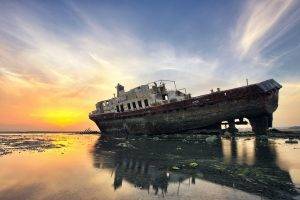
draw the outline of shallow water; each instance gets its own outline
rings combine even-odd
[[[300,185],[300,144],[286,144],[284,139],[271,139],[267,142],[260,142],[252,138],[221,139],[208,144],[203,137],[171,138],[135,138],[125,141],[121,139],[113,140],[106,138],[100,138],[96,135],[52,134],[8,135],[0,135],[0,163],[0,200],[9,199],[15,200],[20,199],[75,199],[149,199],[294,199],[299,199],[298,192]],[[195,162],[197,167],[190,164]]]

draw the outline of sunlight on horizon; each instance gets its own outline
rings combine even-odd
[[[84,112],[84,111],[73,108],[58,108],[52,107],[54,108],[46,108],[44,109],[42,108],[32,113],[31,116],[47,123],[61,127],[64,127],[75,124],[81,121],[85,118],[87,117],[87,113]]]

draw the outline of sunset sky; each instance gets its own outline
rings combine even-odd
[[[244,85],[247,77],[250,83],[272,78],[283,85],[280,95],[279,107],[274,116],[274,126],[300,125],[300,0],[261,0],[177,1],[173,0],[145,1],[140,0],[134,1],[73,1],[69,0],[63,1],[29,1],[0,0],[0,130],[83,130],[87,128],[97,129],[88,118],[88,113],[93,110],[97,101],[112,97],[117,83],[122,83],[127,90],[138,85],[159,79],[176,79],[178,87],[185,87],[193,96],[206,93],[212,88],[224,89]]]

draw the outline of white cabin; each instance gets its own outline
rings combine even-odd
[[[151,107],[169,103],[174,102],[180,101],[191,98],[191,95],[182,92],[176,89],[176,85],[175,81],[160,80],[137,87],[130,90],[126,92],[123,86],[119,84],[116,86],[117,92],[117,96],[107,100],[101,101],[96,104],[96,110],[90,114],[112,113],[125,112],[142,109],[149,107]],[[166,90],[166,82],[174,82],[175,90]]]

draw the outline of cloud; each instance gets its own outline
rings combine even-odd
[[[293,0],[248,0],[243,3],[238,13],[235,26],[229,27],[232,31],[229,41],[222,46],[224,50],[220,56],[220,65],[218,77],[225,75],[228,80],[233,83],[241,83],[241,79],[249,78],[252,82],[261,81],[268,78],[274,78],[274,69],[284,68],[286,70],[290,70],[289,66],[285,66],[286,64],[285,60],[290,59],[290,56],[297,54],[298,47],[300,38],[297,36],[297,27],[299,27],[300,17],[300,2]],[[228,51],[226,51],[226,46],[228,46]]]
[[[37,116],[47,113],[51,118],[51,123],[44,120],[41,126],[54,129],[52,115],[57,113],[64,117],[75,112],[81,113],[81,122],[76,118],[78,124],[89,124],[87,116],[98,100],[110,98],[114,92],[114,86],[119,82],[125,84],[127,88],[135,87],[136,85],[162,78],[171,74],[160,73],[168,67],[179,73],[172,73],[175,80],[181,80],[182,84],[190,78],[202,77],[202,81],[207,80],[205,74],[212,73],[216,66],[216,61],[203,58],[201,55],[186,53],[178,53],[176,48],[169,44],[158,42],[148,44],[137,36],[130,25],[114,23],[110,23],[110,26],[103,26],[101,19],[95,20],[94,16],[83,9],[78,9],[75,4],[68,4],[68,8],[74,18],[85,30],[80,30],[64,28],[65,37],[56,31],[62,28],[54,23],[50,25],[49,21],[44,21],[48,12],[42,7],[38,7],[38,11],[46,15],[38,18],[34,9],[14,2],[9,6],[9,10],[18,12],[7,12],[0,16],[0,54],[1,58],[0,63],[1,99],[0,104],[3,108],[0,114],[9,118],[5,121],[11,125],[16,121],[22,121],[22,126],[31,127],[37,127]],[[13,116],[11,110],[16,110]],[[86,112],[86,117],[82,114]],[[34,115],[31,113],[39,113]]]
[[[145,68],[141,70],[137,70],[137,75],[144,78],[147,82],[159,79],[175,80],[179,87],[189,87],[188,91],[194,93],[194,94],[199,93],[199,85],[203,85],[202,86],[201,90],[205,91],[207,88],[203,86],[215,79],[214,75],[219,66],[218,58],[213,59],[205,57],[196,53],[184,52],[179,52],[177,48],[171,45],[163,43],[154,43],[148,48],[152,49],[148,55],[145,51],[145,56],[141,60],[141,66],[144,66]]]
[[[242,57],[250,55],[255,55],[259,53],[264,48],[268,45],[275,40],[290,28],[295,22],[295,20],[290,20],[284,24],[280,24],[280,21],[288,17],[287,15],[295,3],[295,1],[291,0],[254,0],[248,2],[243,10],[238,22],[236,29],[234,33],[234,38],[236,41],[236,50],[238,51],[238,55]],[[299,19],[299,16],[296,17]],[[268,38],[266,37],[268,34]]]
[[[39,126],[36,117],[47,113],[52,120],[52,112],[60,113],[63,117],[77,111],[81,114],[81,122],[76,121],[82,126],[89,126],[87,115],[93,108],[96,101],[109,98],[115,93],[114,87],[118,82],[124,84],[127,89],[158,79],[176,79],[178,87],[185,87],[194,95],[205,93],[210,89],[222,86],[223,89],[244,84],[244,80],[247,76],[252,82],[265,79],[268,69],[273,67],[282,57],[297,49],[289,50],[271,57],[266,57],[262,52],[282,38],[292,28],[299,18],[298,10],[294,9],[295,1],[291,0],[267,0],[263,1],[249,1],[242,11],[236,27],[227,27],[234,30],[229,46],[225,41],[217,52],[207,53],[206,49],[197,43],[202,34],[194,38],[189,38],[190,42],[184,42],[174,39],[174,41],[163,38],[158,39],[160,35],[154,39],[139,32],[134,25],[140,22],[131,19],[122,19],[123,14],[109,6],[99,7],[92,11],[87,6],[75,1],[67,2],[59,6],[59,11],[46,4],[40,3],[30,3],[25,5],[14,1],[4,3],[0,10],[0,96],[1,116],[9,116],[7,123],[13,124],[17,121],[22,121],[21,126],[29,127],[33,123],[35,128]],[[104,17],[111,12],[114,16],[108,19]],[[38,113],[32,119],[31,112]],[[43,127],[54,127],[43,123]],[[138,26],[142,28],[147,24],[142,24]],[[16,111],[11,115],[11,110]],[[229,50],[231,46],[234,51]]]

